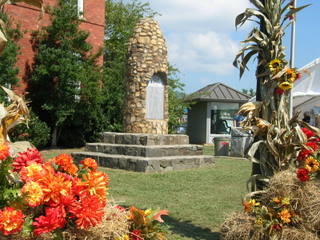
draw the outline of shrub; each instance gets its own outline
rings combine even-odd
[[[13,142],[18,141],[29,141],[38,148],[42,148],[48,146],[50,138],[50,129],[45,122],[41,121],[33,112],[31,112],[30,117],[28,124],[21,124],[17,126],[8,133],[10,137]]]

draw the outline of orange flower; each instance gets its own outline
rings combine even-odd
[[[278,204],[279,203],[281,203],[281,199],[280,199],[277,197],[276,197],[272,199],[272,201]]]
[[[255,201],[255,199],[251,199],[248,201],[243,202],[244,210],[246,212],[251,212],[253,207],[255,206],[259,206],[260,204],[260,203]]]
[[[316,159],[312,157],[308,157],[305,161],[304,166],[304,168],[308,170],[308,172],[315,172],[317,171],[319,167],[319,163]]]
[[[3,234],[7,236],[8,235],[19,232],[21,231],[24,223],[24,216],[21,210],[15,210],[14,208],[10,207],[5,207],[3,211],[0,211],[0,230]]]
[[[70,207],[69,212],[75,216],[77,218],[75,222],[79,228],[84,229],[88,229],[89,227],[93,227],[100,223],[101,223],[104,213],[103,208],[104,210],[104,204],[102,204],[100,200],[99,202],[99,197],[94,195],[90,195],[83,198],[82,199],[81,197],[79,202],[74,202]]]
[[[60,154],[54,158],[54,162],[64,171],[70,174],[74,175],[76,174],[78,170],[77,166],[73,163],[73,158],[68,154]]]
[[[290,223],[291,221],[292,214],[291,214],[289,210],[285,209],[283,209],[279,214],[281,220],[285,223]]]
[[[296,71],[295,73],[295,69],[290,68],[286,70],[286,74],[288,81],[288,82],[292,83],[296,80],[297,76]]]
[[[34,207],[38,206],[43,202],[44,194],[41,187],[37,182],[31,181],[25,184],[21,190],[22,194],[26,194],[26,200],[29,206]]]
[[[25,182],[30,181],[37,181],[46,175],[46,172],[42,165],[37,163],[31,163],[29,166],[25,167],[24,166],[20,172],[21,179]]]
[[[107,188],[108,182],[108,178],[106,174],[102,172],[89,171],[88,173],[83,175],[84,182],[82,184],[84,185],[84,189],[81,192],[81,194],[98,195],[101,200],[106,200]]]
[[[48,174],[39,182],[42,187],[42,189],[44,193],[44,202],[46,202],[51,206],[59,205],[61,203],[66,199],[72,197],[72,193],[71,189],[72,185],[72,181],[66,179],[64,175],[62,174]]]
[[[5,160],[6,158],[10,156],[9,147],[7,144],[3,143],[1,144],[0,145],[0,160]]]
[[[130,209],[130,216],[128,218],[136,224],[134,225],[145,225],[146,223],[146,211],[143,210],[135,207],[136,206],[131,206]]]
[[[83,159],[80,163],[84,165],[84,167],[91,168],[92,170],[96,170],[98,166],[96,161],[94,159],[90,158],[87,158]]]

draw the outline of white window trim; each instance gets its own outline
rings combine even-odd
[[[77,6],[78,14],[79,18],[84,18],[84,0],[77,0]]]

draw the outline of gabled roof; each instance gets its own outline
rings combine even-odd
[[[211,84],[191,94],[186,97],[186,101],[212,101],[231,102],[247,102],[250,98],[251,97],[247,95],[228,86],[222,83],[218,82],[218,83]]]

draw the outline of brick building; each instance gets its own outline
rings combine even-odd
[[[31,35],[32,31],[39,29],[40,27],[48,25],[50,22],[49,17],[47,13],[41,14],[41,10],[23,3],[19,3],[15,4],[6,4],[6,11],[15,23],[19,24],[22,32],[24,33],[23,37],[19,42],[20,50],[20,54],[18,57],[17,65],[19,68],[19,73],[18,75],[21,81],[16,91],[23,94],[27,86],[26,79],[26,74],[32,65],[35,53],[32,48],[31,39],[32,39]],[[104,39],[105,13],[105,0],[77,0],[79,17],[83,18],[83,23],[81,23],[80,28],[89,32],[88,42],[92,45],[94,53],[103,47]],[[57,6],[58,0],[43,0],[44,6]],[[103,61],[103,57],[101,56],[98,63],[102,65]]]

